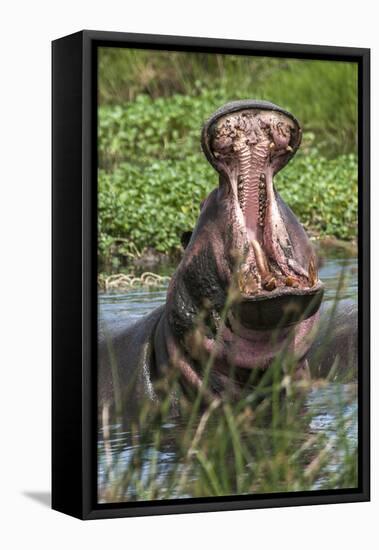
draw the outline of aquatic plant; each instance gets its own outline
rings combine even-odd
[[[200,150],[200,132],[202,124],[216,108],[230,100],[256,97],[270,100],[296,114],[303,129],[303,144],[297,156],[278,177],[275,183],[308,231],[351,241],[356,235],[357,203],[357,66],[353,63],[256,57],[216,55],[109,48],[101,48],[99,55],[99,96],[98,129],[99,173],[99,256],[101,264],[119,263],[119,257],[133,263],[135,256],[150,248],[160,253],[174,255],[180,248],[181,233],[192,229],[202,200],[217,184],[216,175]]]
[[[181,236],[185,231],[192,230],[198,217],[201,202],[218,183],[215,173],[201,153],[183,159],[151,160],[144,165],[128,162],[124,162],[111,171],[99,170],[99,198],[98,205],[99,249],[100,259],[107,263],[117,254],[133,259],[136,248],[140,253],[148,247],[163,253],[173,254],[181,249]],[[342,155],[335,159],[327,159],[316,152],[305,154],[300,153],[276,178],[277,187],[298,218],[308,231],[323,236],[332,236],[342,239],[355,239],[357,231],[357,158],[353,155]]]

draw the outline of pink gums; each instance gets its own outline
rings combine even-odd
[[[260,214],[259,205],[259,194],[260,176],[265,169],[268,155],[268,142],[260,141],[254,147],[253,151],[247,146],[239,153],[240,167],[240,174],[242,177],[244,186],[243,191],[243,200],[241,206],[242,211],[244,215],[246,227],[250,240],[257,239],[260,232],[259,227],[259,220]]]

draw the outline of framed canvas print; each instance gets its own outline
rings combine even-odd
[[[53,41],[53,498],[53,508],[83,519],[361,501],[369,500],[369,50],[365,49],[85,31]]]

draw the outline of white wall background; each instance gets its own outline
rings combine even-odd
[[[378,36],[375,2],[371,0],[337,2],[318,0],[310,3],[303,0],[267,0],[261,3],[218,0],[216,1],[150,0],[129,1],[65,0],[60,2],[33,0],[4,2],[1,7],[0,57],[0,248],[1,373],[0,405],[0,543],[3,548],[94,548],[132,547],[179,548],[181,549],[256,547],[301,549],[378,547],[378,403],[379,403],[376,362],[373,361],[373,503],[82,522],[52,511],[39,501],[45,499],[50,486],[50,40],[82,28],[319,44],[372,47],[373,97],[373,206],[378,207],[378,192],[376,186],[378,139],[376,97],[378,96]],[[377,249],[379,215],[373,215],[373,283],[379,283],[375,275],[379,270]],[[373,348],[377,350],[376,339],[378,290],[373,291]],[[27,495],[36,492],[39,500]]]

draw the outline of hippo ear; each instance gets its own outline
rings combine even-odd
[[[185,231],[181,236],[181,244],[184,250],[185,249],[186,249],[189,243],[192,236],[192,231]]]
[[[210,196],[209,194],[208,196],[207,196],[203,199],[202,199],[200,203],[199,209],[200,213],[207,202]]]

